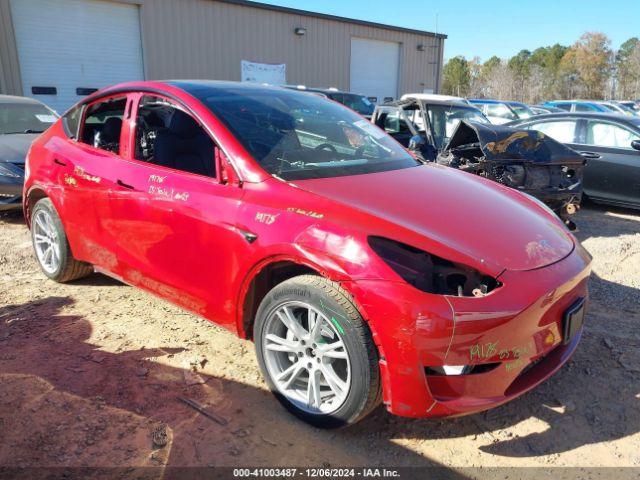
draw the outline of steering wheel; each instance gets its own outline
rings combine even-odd
[[[315,150],[326,150],[330,151],[334,153],[338,153],[337,152],[336,148],[332,145],[328,143],[323,143],[315,147]]]

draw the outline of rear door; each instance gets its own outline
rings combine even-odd
[[[119,238],[118,253],[121,277],[129,283],[149,290],[187,309],[224,324],[228,320],[231,280],[237,273],[237,268],[250,245],[234,226],[242,190],[238,185],[226,184],[220,180],[216,168],[215,156],[221,152],[205,130],[182,106],[161,96],[140,94],[132,118],[125,126],[129,133],[129,154],[122,159],[117,184],[111,195],[112,231]]]
[[[631,147],[631,141],[640,139],[639,133],[624,125],[608,120],[593,119],[584,121],[584,126],[577,144],[571,146],[578,151],[587,152],[587,163],[584,172],[584,191],[591,197],[617,203],[640,205],[640,152]]]
[[[117,266],[114,238],[110,229],[110,221],[109,192],[115,185],[119,160],[122,153],[122,124],[129,99],[125,93],[112,96],[104,97],[89,104],[76,111],[71,111],[68,115],[79,117],[78,131],[68,132],[74,138],[70,141],[50,146],[54,153],[54,166],[56,170],[57,182],[63,188],[63,200],[62,205],[65,228],[74,256],[109,271],[115,271]],[[77,123],[69,121],[67,125]]]

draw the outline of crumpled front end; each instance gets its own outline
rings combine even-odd
[[[532,130],[519,130],[504,126],[482,124],[464,121],[459,124],[446,147],[437,157],[437,163],[475,174],[536,197],[547,205],[571,228],[576,228],[568,217],[577,211],[581,201],[584,158],[576,152],[542,133]]]
[[[440,417],[466,415],[491,408],[509,401],[533,388],[556,372],[570,357],[578,345],[582,331],[582,318],[571,327],[568,315],[579,307],[582,316],[587,296],[587,284],[590,271],[590,255],[578,245],[568,257],[550,266],[528,271],[506,271],[499,277],[500,287],[481,297],[426,294],[406,283],[371,280],[345,282],[344,286],[350,291],[369,322],[380,352],[384,402],[391,413],[411,417]]]

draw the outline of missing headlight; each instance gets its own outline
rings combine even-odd
[[[501,285],[497,280],[489,276],[485,275],[470,267],[441,258],[400,242],[380,237],[373,236],[368,238],[369,245],[396,273],[408,283],[424,292],[445,295],[482,297]]]

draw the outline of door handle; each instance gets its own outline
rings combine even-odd
[[[116,184],[124,188],[132,190],[134,190],[136,189],[132,186],[123,182],[122,180],[118,179]]]
[[[593,152],[585,151],[579,151],[580,155],[584,157],[586,159],[600,159],[601,157],[601,155],[597,153]]]
[[[55,163],[61,166],[65,166],[68,165],[64,162],[63,162],[57,158],[54,158],[54,163]]]

